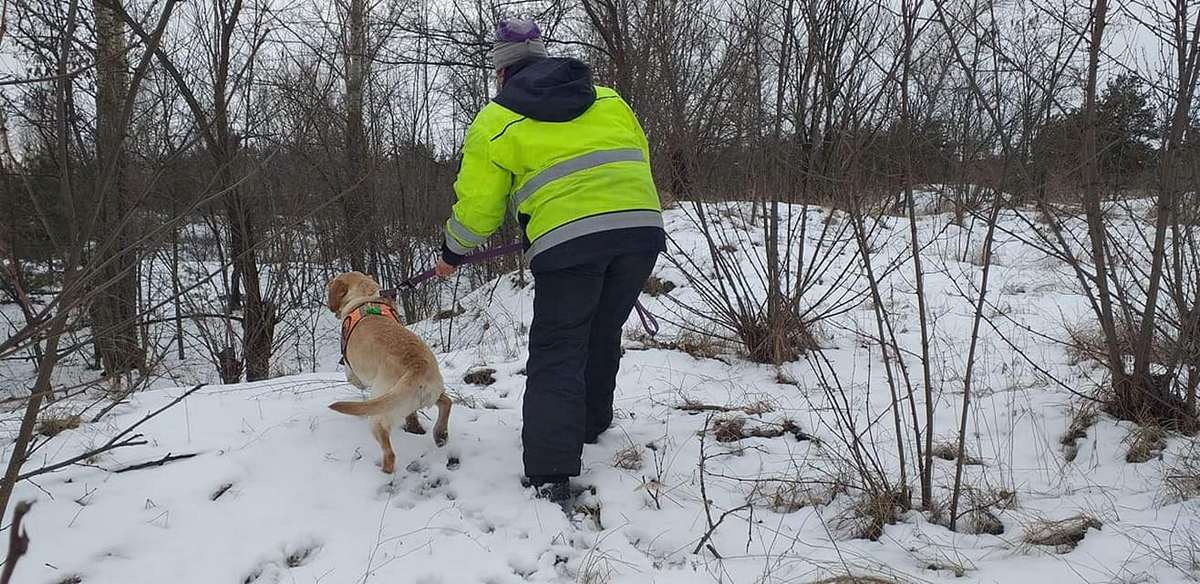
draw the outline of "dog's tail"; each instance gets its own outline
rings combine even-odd
[[[383,414],[396,409],[406,398],[398,392],[390,391],[382,395],[363,401],[340,401],[329,405],[330,409],[345,414],[357,416],[367,416]]]

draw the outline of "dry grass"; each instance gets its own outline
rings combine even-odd
[[[1066,351],[1072,365],[1088,362],[1103,364],[1107,361],[1107,350],[1102,329],[1096,324],[1092,322],[1081,324],[1070,324],[1065,327],[1069,343]],[[1120,326],[1117,330],[1118,342],[1118,347],[1123,354],[1133,354],[1137,335],[1137,331],[1131,329],[1127,326]]]
[[[458,304],[452,309],[448,309],[437,312],[431,319],[437,321],[451,319],[466,313],[466,309],[459,304]]]
[[[1182,451],[1165,470],[1164,487],[1168,495],[1172,501],[1182,501],[1200,497],[1200,442],[1192,440],[1186,450]]]
[[[47,413],[39,421],[36,430],[38,434],[48,437],[53,437],[64,431],[78,428],[81,422],[80,416],[72,414],[68,415]]]
[[[806,353],[822,349],[822,340],[826,336],[815,323],[803,321],[789,311],[785,311],[775,322],[768,322],[765,313],[755,314],[753,318],[742,319],[739,323],[735,334],[740,341],[748,359],[757,363],[779,364],[794,361]]]
[[[673,340],[661,340],[638,332],[626,337],[641,343],[648,348],[679,351],[687,354],[697,359],[717,359],[724,351],[723,341],[713,335],[691,331],[680,331]]]
[[[1006,531],[1003,522],[993,513],[986,508],[973,511],[967,514],[965,518],[965,526],[968,533],[976,534],[1001,535]]]
[[[1151,424],[1136,425],[1123,442],[1127,445],[1126,462],[1131,463],[1144,463],[1162,456],[1162,452],[1166,447],[1166,431],[1159,426]]]
[[[778,480],[769,479],[756,482],[750,497],[751,501],[776,513],[785,514],[795,512],[808,507],[820,506],[829,504],[833,498],[833,492],[821,485],[794,480]]]
[[[744,430],[746,419],[739,417],[732,417],[715,420],[711,431],[718,442],[726,443],[738,441],[746,437]]]
[[[1189,433],[1196,429],[1197,419],[1182,397],[1176,391],[1174,375],[1166,373],[1158,374],[1153,373],[1140,377],[1129,375],[1116,378],[1103,397],[1105,401],[1104,411],[1117,419],[1134,422],[1140,425],[1162,426],[1168,429]]]
[[[603,554],[589,553],[582,562],[576,578],[577,584],[608,584],[613,580],[614,571],[609,561]]]
[[[614,456],[613,463],[614,467],[632,471],[638,470],[642,468],[643,462],[642,450],[640,446],[636,445],[631,445],[617,451]]]
[[[717,441],[723,443],[736,442],[748,438],[776,438],[787,435],[791,435],[798,441],[815,440],[812,436],[808,435],[794,422],[786,419],[778,423],[773,423],[748,426],[746,418],[738,416],[730,416],[714,420],[710,430]]]
[[[776,384],[793,386],[799,388],[800,382],[781,368],[776,370]]]
[[[490,368],[478,368],[470,371],[463,376],[463,382],[474,385],[489,386],[496,383],[495,374],[497,370]]]
[[[948,461],[956,461],[958,453],[958,448],[957,444],[947,441],[943,441],[935,444],[932,451],[932,455],[937,458]],[[984,465],[981,460],[972,456],[967,452],[964,451],[964,456],[963,465]]]
[[[835,518],[834,525],[842,534],[853,539],[865,539],[876,541],[882,536],[884,527],[896,523],[904,507],[902,494],[895,489],[864,493],[852,506]]]
[[[1078,440],[1086,437],[1088,429],[1095,424],[1098,414],[1094,405],[1089,402],[1073,407],[1071,415],[1071,421],[1066,431],[1059,439],[1064,448],[1064,457],[1067,462],[1073,462],[1078,453]]]
[[[1103,524],[1099,519],[1087,514],[1082,514],[1064,519],[1052,521],[1048,520],[1036,522],[1026,527],[1023,540],[1026,544],[1055,547],[1061,554],[1073,549],[1084,539],[1088,530],[1093,529],[1102,529]]]
[[[1102,394],[1105,411],[1116,418],[1143,424],[1160,425],[1187,432],[1197,426],[1197,420],[1177,391],[1174,376],[1152,373],[1145,377],[1111,375],[1115,381]],[[1069,338],[1067,354],[1073,364],[1092,363],[1108,368],[1108,350],[1103,331],[1097,323],[1069,325],[1065,328]],[[1152,363],[1171,362],[1178,353],[1186,354],[1192,350],[1185,340],[1157,333],[1149,342],[1149,357]],[[1136,354],[1141,343],[1140,333],[1135,326],[1127,322],[1117,322],[1115,331],[1117,349],[1124,359]]]
[[[1004,509],[1009,510],[1017,508],[1017,500],[1016,495],[1013,491],[1001,488],[993,489],[971,489],[967,491],[967,498],[971,511],[965,515],[964,527],[971,533],[979,534],[1002,535],[1005,531],[1005,525],[991,509]]]
[[[683,331],[677,337],[675,343],[675,348],[686,353],[691,356],[698,359],[712,359],[721,354],[721,350],[720,341],[714,336],[688,331]]]
[[[463,394],[449,389],[446,393],[447,393],[451,399],[452,403],[471,409],[476,409],[485,408],[486,406],[477,396],[470,394]]]
[[[952,575],[956,578],[961,578],[965,576],[969,570],[966,566],[946,559],[930,559],[922,562],[926,569],[935,572],[946,572]]]
[[[650,276],[645,283],[642,290],[651,297],[657,297],[663,295],[668,294],[677,287],[675,283],[655,276]]]

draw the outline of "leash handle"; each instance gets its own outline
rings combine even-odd
[[[644,329],[650,337],[655,337],[660,329],[659,325],[656,319],[650,311],[644,307],[640,300],[635,301],[635,307],[642,325]]]

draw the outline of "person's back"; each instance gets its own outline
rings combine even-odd
[[[447,246],[450,252],[463,255],[501,225],[506,209],[514,208],[522,226],[529,259],[534,270],[553,268],[604,253],[662,247],[661,212],[649,165],[649,151],[644,134],[629,106],[612,89],[593,86],[587,65],[570,58],[530,59],[505,69],[505,83],[497,97],[478,114],[469,131],[465,145],[463,167],[454,187],[460,199],[450,224]],[[618,229],[624,233],[602,235]]]
[[[455,190],[458,198],[447,224],[439,275],[448,275],[460,261],[499,228],[510,209],[520,221],[536,289],[523,412],[524,473],[542,496],[564,503],[569,498],[568,477],[579,475],[582,444],[596,441],[612,422],[612,400],[620,358],[621,330],[665,242],[660,205],[650,170],[650,154],[645,134],[631,109],[613,89],[593,86],[589,67],[576,59],[547,57],[536,27],[531,21],[502,21],[492,59],[502,86],[497,96],[477,116],[468,131]]]
[[[561,236],[552,239],[554,244],[539,239],[554,229],[588,216],[606,215],[587,228],[577,225],[571,229],[573,236],[632,227],[655,227],[649,238],[661,233],[659,203],[649,168],[649,153],[644,134],[630,108],[611,88],[593,87],[587,66],[574,59],[540,59],[525,64],[515,71],[507,71],[508,79],[496,99],[483,110],[478,118],[489,137],[489,159],[515,176],[511,204],[516,207],[528,241],[538,241],[528,252],[529,259],[544,266],[552,263],[535,260],[542,253],[566,241]],[[646,244],[622,238],[589,247],[614,252],[613,245]],[[554,255],[578,259],[577,253],[560,253]]]

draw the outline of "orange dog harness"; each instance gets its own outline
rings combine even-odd
[[[381,302],[367,302],[357,308],[345,317],[342,322],[341,333],[341,353],[342,357],[338,364],[346,364],[346,352],[349,338],[356,326],[367,316],[388,316],[401,323],[399,316],[389,303]]]

